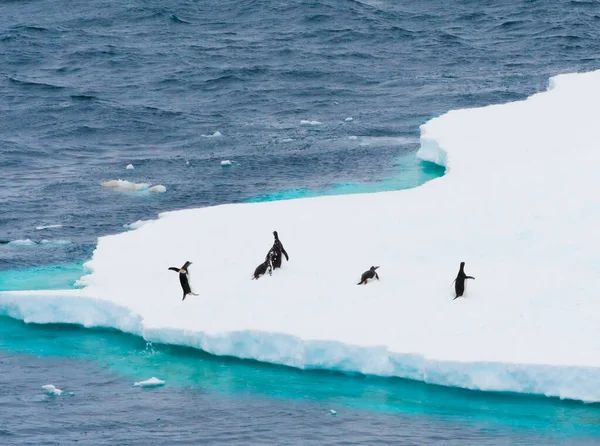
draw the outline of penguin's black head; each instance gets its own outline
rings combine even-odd
[[[464,269],[465,263],[465,262],[461,262],[460,265],[461,270],[463,267]]]
[[[278,239],[278,235],[277,231],[273,231],[274,238],[277,240]]]
[[[380,267],[378,266],[371,266],[370,270],[371,269],[373,271],[374,271]]]
[[[193,262],[187,261],[186,261],[182,268],[183,269],[187,269],[192,263]]]

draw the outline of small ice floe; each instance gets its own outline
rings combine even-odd
[[[73,243],[69,240],[52,240],[44,239],[42,240],[41,240],[40,244],[45,245],[53,246],[67,245]]]
[[[63,226],[60,224],[53,224],[51,225],[46,225],[38,226],[37,225],[36,230],[44,230],[46,229],[59,228]]]
[[[63,392],[62,390],[57,388],[53,385],[51,384],[47,384],[49,385],[44,385],[40,387],[49,395],[58,396],[62,394]]]
[[[220,164],[221,164],[221,166],[225,167],[233,165],[231,164],[233,163],[229,160],[222,160]]]
[[[320,125],[323,123],[315,120],[301,120],[300,123],[301,125],[305,125],[314,126]]]
[[[24,247],[35,246],[36,244],[35,242],[29,239],[17,239],[19,240],[14,240],[9,242],[8,244],[9,246],[18,247]]]
[[[281,140],[283,142],[291,142],[295,140],[292,138],[286,138]]]
[[[145,190],[149,188],[151,184],[145,183],[135,183],[125,180],[117,179],[119,180],[111,180],[100,183],[101,187],[109,188],[125,190],[130,190],[134,191]]]
[[[329,411],[330,415],[334,416],[337,415],[337,411],[333,410],[335,409],[330,409]]]
[[[151,377],[150,379],[144,381],[136,382],[135,382],[133,386],[136,387],[148,388],[157,387],[163,386],[166,382],[155,377]]]
[[[163,193],[167,191],[167,188],[163,185],[156,185],[151,187],[147,190],[151,193]]]
[[[189,160],[186,160],[186,164],[185,162],[186,166],[187,166],[191,165],[190,164]]]
[[[353,118],[351,117],[346,117],[345,120],[345,122],[349,122],[353,121]]]
[[[357,140],[358,138],[358,137],[353,135],[348,137],[350,138],[348,139],[353,140]]]
[[[224,136],[218,131],[215,131],[214,133],[210,135],[202,134],[201,133],[201,137],[208,138],[215,138]]]
[[[126,167],[127,170],[133,170],[134,168],[133,164],[128,164]]]
[[[162,185],[158,185],[152,186],[148,183],[135,183],[124,180],[118,179],[120,180],[114,180],[106,181],[99,184],[103,187],[122,190],[135,191],[147,191],[153,193],[162,193],[167,191],[166,187]]]
[[[124,224],[123,227],[129,229],[137,229],[152,221],[153,220],[137,220],[136,222],[128,224]]]

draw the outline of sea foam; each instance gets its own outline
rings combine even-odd
[[[600,402],[600,302],[596,232],[600,222],[597,200],[600,128],[595,121],[600,109],[600,72],[558,76],[551,80],[549,90],[518,102],[447,113],[422,125],[419,158],[446,166],[446,175],[413,190],[222,206],[165,213],[155,222],[133,231],[100,238],[89,265],[92,272],[79,280],[84,290],[0,293],[0,310],[13,317],[35,322],[62,322],[113,327],[153,341],[194,347],[216,355],[228,355],[308,369],[326,369],[414,379],[429,383],[481,390],[518,392]],[[249,280],[257,261],[272,242],[271,230],[277,230],[290,258],[273,276],[256,281]],[[191,260],[198,298],[181,301],[179,281],[167,268]],[[452,282],[463,260],[468,273],[476,277],[463,298],[453,300]],[[381,265],[381,283],[357,287],[354,279],[373,264]],[[356,242],[359,234],[368,234],[368,242]]]

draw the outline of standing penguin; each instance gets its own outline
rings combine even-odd
[[[184,265],[180,268],[174,267],[169,267],[168,270],[175,271],[179,273],[179,278],[180,282],[183,292],[183,296],[182,301],[190,294],[195,296],[199,295],[191,291],[189,273],[188,268],[193,263],[187,260]]]
[[[272,258],[272,263],[273,269],[280,268],[282,263],[282,254],[286,256],[286,261],[289,261],[289,257],[282,244],[279,239],[277,231],[274,231],[273,234],[275,239],[272,247],[268,255],[271,254]]]
[[[462,296],[465,290],[465,279],[476,279],[471,276],[467,276],[464,271],[465,262],[461,262],[459,271],[457,276],[454,282],[456,295],[453,301],[457,298]]]
[[[371,268],[367,271],[362,274],[361,279],[361,281],[356,285],[367,284],[369,279],[371,279],[375,278],[379,281],[379,277],[375,270],[379,268],[379,266],[371,266]]]

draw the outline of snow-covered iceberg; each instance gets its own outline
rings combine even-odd
[[[89,264],[93,272],[80,280],[87,288],[69,292],[0,293],[0,308],[12,315],[33,322],[78,322],[88,326],[110,326],[141,335],[149,340],[191,346],[219,355],[229,355],[303,368],[322,368],[415,379],[430,383],[474,389],[531,393],[600,402],[600,246],[596,232],[600,224],[599,176],[600,158],[600,71],[552,77],[548,91],[519,102],[449,112],[422,125],[420,157],[448,167],[446,175],[413,190],[222,206],[165,213],[157,221],[133,231],[101,238]],[[276,229],[291,259],[272,275],[253,281],[251,274],[272,244],[272,231]],[[190,269],[193,290],[201,295],[182,301],[177,275],[166,269],[189,260],[194,262]],[[452,283],[461,261],[466,261],[466,273],[475,276],[464,297],[453,301]],[[356,285],[362,271],[378,264],[380,280],[363,287]]]

